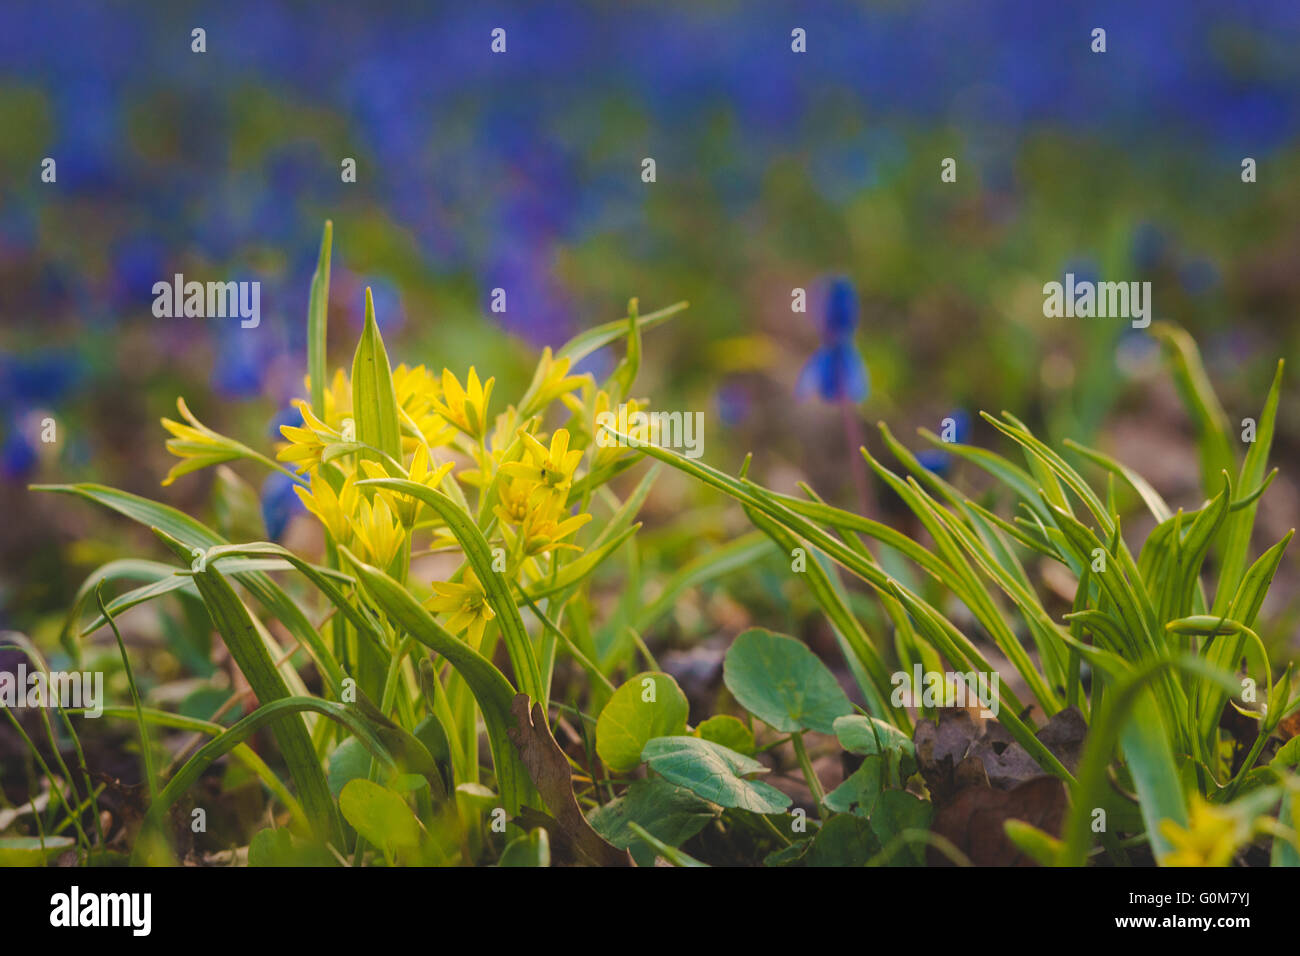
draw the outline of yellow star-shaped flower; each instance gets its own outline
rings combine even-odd
[[[487,408],[495,378],[490,378],[484,383],[480,383],[475,367],[470,367],[465,388],[450,370],[444,368],[442,379],[443,393],[441,397],[433,399],[431,405],[434,412],[472,438],[476,440],[482,436],[487,423]]]
[[[566,495],[572,483],[575,472],[584,454],[581,449],[569,450],[570,433],[562,428],[554,432],[549,449],[526,431],[518,432],[524,441],[527,460],[503,464],[500,469],[501,474],[511,477],[539,483],[543,488],[557,497]]]
[[[1226,808],[1210,804],[1198,795],[1194,795],[1189,806],[1189,825],[1184,828],[1167,819],[1160,822],[1160,831],[1175,848],[1162,857],[1160,863],[1165,866],[1198,867],[1220,867],[1229,865],[1238,847],[1250,838],[1250,827],[1239,815]]]
[[[454,635],[466,630],[466,641],[475,651],[479,648],[487,623],[495,617],[495,613],[487,602],[485,591],[472,569],[466,568],[461,582],[431,582],[436,594],[425,602],[431,610],[449,615],[443,625]]]

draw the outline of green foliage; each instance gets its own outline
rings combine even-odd
[[[649,456],[692,476],[737,500],[755,525],[785,549],[808,547],[872,588],[884,614],[906,640],[921,639],[956,671],[993,672],[974,640],[941,609],[945,606],[884,569],[900,556],[926,572],[966,607],[1031,692],[1034,704],[1049,718],[1073,703],[1091,720],[1087,750],[1076,775],[1036,736],[1026,705],[1005,689],[1012,675],[1004,675],[997,719],[1040,766],[1072,788],[1071,814],[1060,838],[1019,825],[1006,828],[1015,844],[1037,861],[1084,863],[1094,835],[1088,824],[1090,811],[1104,802],[1107,779],[1117,774],[1136,791],[1144,838],[1159,862],[1188,862],[1188,833],[1207,819],[1188,812],[1189,799],[1229,806],[1259,778],[1255,764],[1283,715],[1300,707],[1288,670],[1278,675],[1252,625],[1291,534],[1249,562],[1256,502],[1267,486],[1266,463],[1276,417],[1282,366],[1272,381],[1254,442],[1238,468],[1224,415],[1189,337],[1168,327],[1152,329],[1168,347],[1174,374],[1200,433],[1207,502],[1193,512],[1173,512],[1145,478],[1106,455],[1070,442],[1083,461],[1126,483],[1159,522],[1135,556],[1123,534],[1113,486],[1099,493],[1076,468],[1010,413],[983,418],[1020,448],[1025,468],[988,449],[939,442],[940,446],[988,473],[1005,491],[1014,514],[1004,518],[930,472],[881,425],[882,436],[905,470],[896,474],[863,449],[871,469],[910,509],[930,536],[926,546],[887,526],[808,498],[777,495],[742,474],[737,478],[669,450],[620,436]],[[828,616],[870,709],[869,716],[849,716],[822,664],[799,642],[754,630],[738,637],[727,657],[727,686],[746,709],[791,738],[815,796],[820,789],[802,750],[804,730],[835,731],[842,746],[868,760],[820,803],[851,843],[844,814],[864,816],[883,834],[919,830],[928,822],[929,806],[906,792],[882,787],[889,774],[875,761],[892,754],[905,778],[913,756],[906,715],[890,704],[878,649],[866,646],[866,630],[850,616],[837,581],[811,560],[807,584]],[[1048,559],[1077,581],[1072,610],[1056,620],[1032,584],[1021,555]],[[1258,721],[1256,736],[1243,753],[1219,726],[1225,702]],[[1243,661],[1262,698],[1253,705],[1236,675]],[[922,863],[924,841],[899,841],[904,857]],[[816,859],[816,853],[790,850],[771,858],[776,863]],[[1218,556],[1214,595],[1206,597],[1211,556]],[[1283,839],[1274,859],[1291,859],[1291,843]],[[1123,860],[1112,837],[1104,835],[1105,851]]]

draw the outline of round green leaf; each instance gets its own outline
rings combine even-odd
[[[618,688],[599,715],[596,730],[596,751],[608,768],[616,772],[630,771],[640,765],[642,750],[652,738],[684,734],[689,707],[686,697],[672,677],[661,672],[646,672],[633,677]]]
[[[702,739],[717,743],[744,755],[751,756],[756,752],[756,744],[753,732],[741,721],[732,715],[717,715],[707,719],[696,728],[695,735]]]
[[[858,816],[847,814],[837,814],[830,817],[814,837],[809,851],[803,861],[805,866],[820,867],[862,867],[881,849],[881,845],[868,820]]]
[[[743,779],[746,775],[769,772],[767,768],[757,761],[717,744],[691,736],[668,736],[653,739],[646,745],[642,757],[652,770],[670,782],[685,787],[704,799],[724,807],[742,809],[765,814],[782,812],[793,802],[788,796],[765,782]]]
[[[589,821],[597,832],[616,847],[629,850],[639,866],[652,866],[656,853],[631,828],[630,824],[635,823],[669,846],[677,847],[695,835],[716,817],[720,811],[717,806],[702,799],[690,790],[674,785],[661,777],[635,781],[625,794],[599,807],[590,814]]]
[[[419,845],[420,827],[418,821],[404,799],[396,793],[380,785],[363,778],[350,780],[343,788],[339,800],[339,807],[346,820],[370,843],[389,852],[402,848],[411,848]]]
[[[346,784],[353,779],[368,777],[372,756],[358,738],[350,737],[345,740],[331,753],[328,763],[327,781],[330,792],[337,799]]]
[[[835,719],[852,713],[852,705],[831,672],[802,642],[758,627],[741,633],[733,642],[726,655],[724,665],[724,683],[741,705],[778,731],[793,732],[810,729],[829,734],[833,732]]]
[[[42,866],[65,850],[73,846],[75,842],[72,838],[61,836],[48,836],[44,838],[44,847],[40,838],[20,836],[0,838],[0,866],[9,867],[29,867]]]
[[[856,714],[838,718],[834,722],[833,729],[841,745],[852,753],[869,756],[896,750],[906,756],[914,756],[915,750],[913,743],[903,732],[881,720]]]

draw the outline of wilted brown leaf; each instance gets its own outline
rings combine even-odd
[[[981,728],[967,710],[941,712],[939,723],[918,722],[914,735],[918,766],[929,790],[935,807],[933,830],[949,839],[977,865],[1027,865],[1031,863],[1006,837],[1002,825],[1009,819],[1019,819],[1055,835],[1061,828],[1067,798],[1063,783],[1046,773],[1002,725],[989,720]],[[1056,714],[1036,735],[1069,770],[1076,770],[1088,728],[1080,712],[1072,708]],[[930,856],[934,863],[944,862],[932,849]]]
[[[557,853],[580,865],[601,866],[632,866],[631,855],[607,842],[592,828],[583,814],[572,789],[572,775],[567,759],[550,731],[541,703],[533,703],[531,711],[527,694],[518,694],[512,702],[511,710],[516,719],[515,726],[508,729],[508,734],[543,801],[553,817],[555,826],[550,831]],[[538,813],[520,815],[532,823],[541,822]]]

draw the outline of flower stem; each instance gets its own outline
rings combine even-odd
[[[825,817],[825,792],[813,768],[803,740],[803,731],[793,733],[791,739],[795,753],[811,792],[818,806],[821,815]]]

